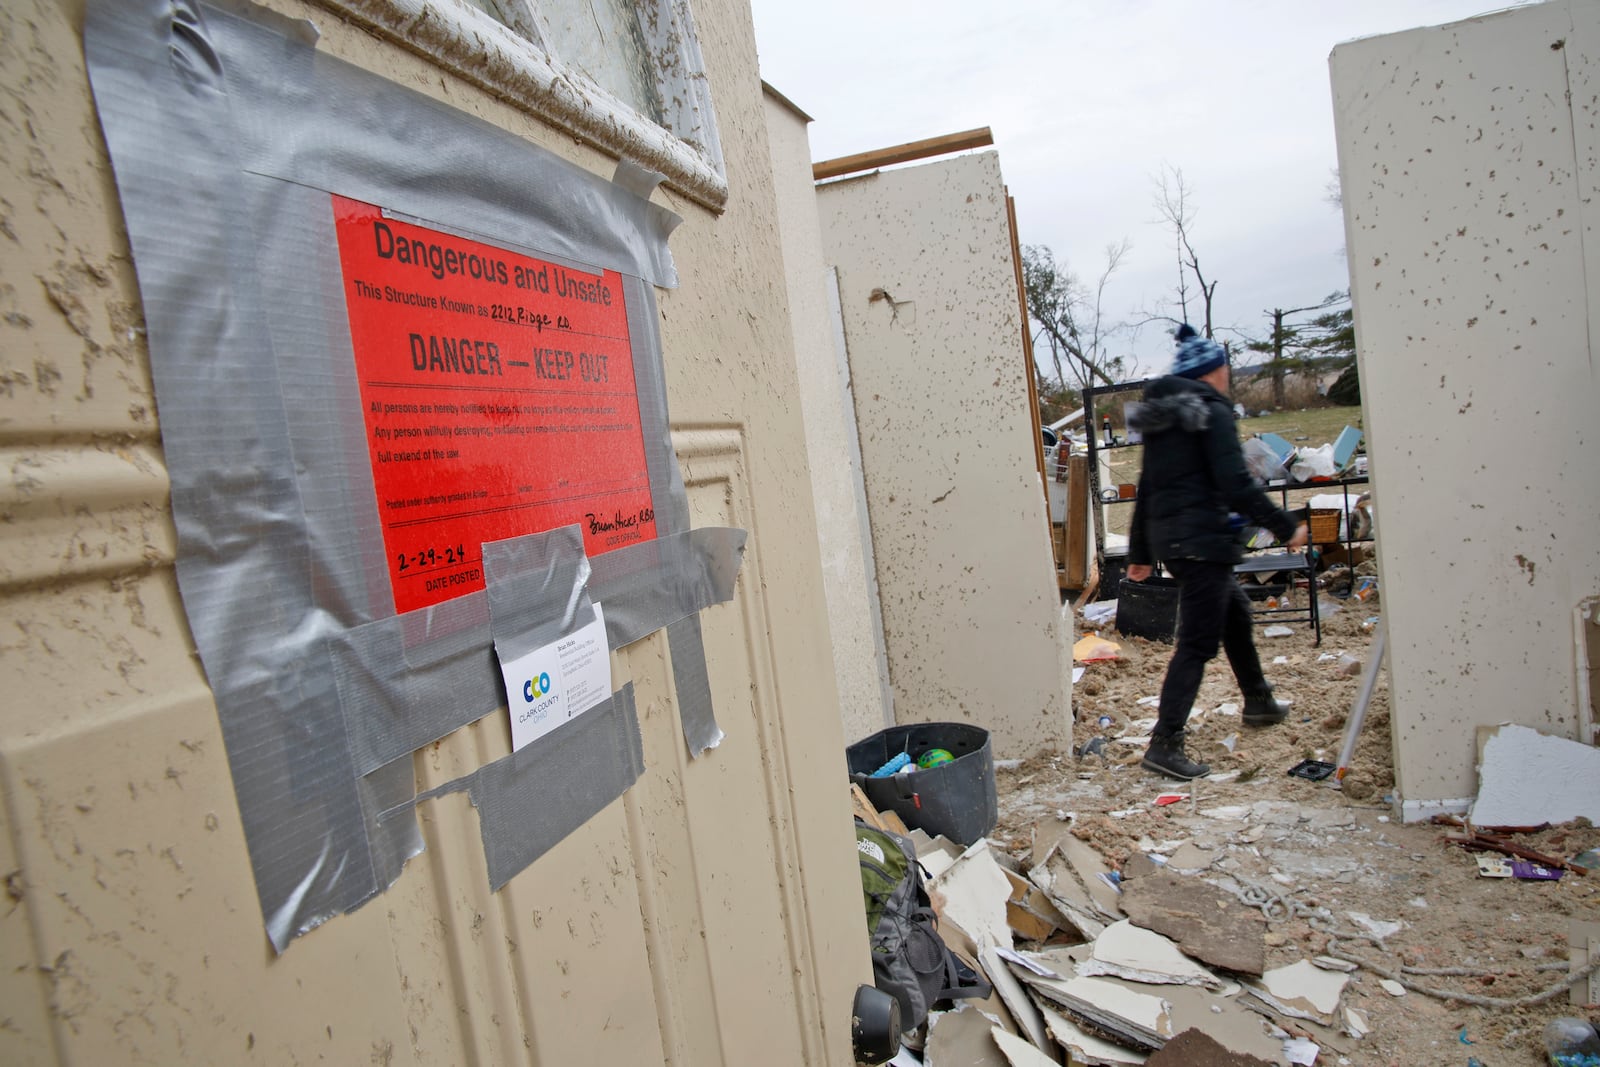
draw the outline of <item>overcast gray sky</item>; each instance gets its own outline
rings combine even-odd
[[[1451,22],[1511,6],[1502,0],[1214,0],[1206,5],[1167,0],[925,0],[915,3],[838,0],[752,0],[763,78],[815,119],[809,130],[813,159],[820,160],[983,126],[991,128],[1024,243],[1046,245],[1087,283],[1104,271],[1104,246],[1127,239],[1132,248],[1108,286],[1104,312],[1112,321],[1132,321],[1151,308],[1175,315],[1176,261],[1170,229],[1158,223],[1155,180],[1165,167],[1179,167],[1192,196],[1192,240],[1208,278],[1217,280],[1213,321],[1262,336],[1268,308],[1305,306],[1347,286],[1342,216],[1328,197],[1337,164],[1327,54],[1343,40]],[[1146,370],[1164,370],[1171,349],[1170,326],[1156,324],[1122,338],[1113,351],[1136,354]]]

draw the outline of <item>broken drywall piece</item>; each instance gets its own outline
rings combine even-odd
[[[1164,987],[1161,992],[1169,1002],[1173,1031],[1178,1034],[1190,1029],[1198,1029],[1230,1051],[1241,1056],[1253,1056],[1270,1061],[1277,1058],[1281,1044],[1266,1016],[1241,1003],[1242,998],[1233,997],[1242,988],[1235,985],[1220,994],[1209,993],[1199,987],[1181,986]]]
[[[1180,1033],[1160,1051],[1146,1060],[1148,1067],[1272,1067],[1276,1059],[1263,1059],[1234,1052],[1226,1048],[1208,1035],[1195,1028]]]
[[[1073,823],[1071,816],[1065,819],[1053,817],[1038,819],[1032,827],[1032,838],[1031,855],[1033,864],[1036,865],[1044,860],[1052,849],[1064,838],[1070,834]]]
[[[1523,826],[1567,822],[1581,816],[1600,823],[1600,748],[1537,731],[1520,725],[1506,724],[1496,727],[1479,727],[1479,791],[1468,816],[1475,826]]]
[[[1048,1047],[1049,1039],[1045,1029],[1043,1019],[1021,983],[1000,954],[1000,947],[987,945],[980,954],[980,961],[995,991],[1000,997],[1023,1034],[1038,1047]]]
[[[1119,902],[1120,892],[1108,878],[1112,873],[1111,867],[1097,851],[1086,842],[1074,836],[1068,836],[1060,842],[1058,853],[1066,858],[1087,890],[1097,909],[1105,916],[1113,921],[1124,918]]]
[[[1172,1036],[1171,1003],[1164,997],[1135,991],[1113,980],[1091,977],[1076,977],[1065,981],[1045,978],[1025,972],[1020,976],[1030,989],[1045,997],[1061,1012],[1092,1031],[1110,1035],[1131,1047],[1150,1050],[1157,1049]]]
[[[1007,869],[1002,868],[1011,886],[1011,892],[1007,902],[1007,918],[1013,932],[1027,941],[1043,942],[1058,930],[1073,925],[1051,902],[1047,894],[1021,876]]]
[[[950,868],[963,853],[964,848],[942,835],[931,837],[923,830],[917,829],[910,834],[919,861],[925,870],[930,881],[937,878]]]
[[[1086,976],[1113,976],[1150,984],[1198,985],[1219,992],[1226,984],[1213,973],[1189,959],[1172,940],[1154,931],[1137,926],[1127,919],[1108,926],[1094,942],[1091,958],[1078,967],[1078,974]]]
[[[991,1035],[995,1025],[981,1012],[967,1005],[958,1010],[931,1014],[929,1018],[930,1028],[924,1052],[924,1062],[931,1067],[943,1064],[947,1067],[1008,1067],[1006,1059]]]
[[[1333,1026],[1340,1008],[1344,989],[1350,980],[1347,974],[1322,970],[1304,959],[1292,965],[1267,971],[1259,983],[1246,983],[1245,990],[1272,1009],[1290,1017],[1310,1020],[1326,1026]]]
[[[1006,910],[1012,887],[1004,870],[995,859],[986,840],[981,839],[963,853],[950,868],[929,883],[943,895],[944,903],[940,918],[960,928],[980,950],[986,945],[1014,946]]]
[[[1193,872],[1207,869],[1215,862],[1216,854],[1191,842],[1185,842],[1168,859],[1167,865],[1171,870]]]
[[[1299,1067],[1310,1067],[1315,1063],[1321,1048],[1314,1042],[1308,1039],[1295,1037],[1285,1041],[1283,1045],[1283,1053],[1290,1063]]]
[[[1265,968],[1265,932],[1259,910],[1243,907],[1234,896],[1196,877],[1182,877],[1165,871],[1127,882],[1123,895],[1123,908],[1136,925],[1173,939],[1184,953],[1207,964],[1235,972],[1259,976]]]
[[[1149,856],[1141,852],[1136,852],[1124,863],[1122,871],[1124,891],[1131,880],[1153,874],[1163,869],[1164,865],[1158,863]]]
[[[1073,1067],[1080,1064],[1090,1067],[1133,1067],[1146,1063],[1147,1054],[1098,1037],[1080,1027],[1065,1015],[1042,1001],[1039,1005],[1050,1034],[1057,1044],[1067,1052]]]
[[[1092,950],[1092,943],[1053,946],[1049,948],[1020,953],[1028,958],[1034,966],[1028,968],[1038,974],[1044,969],[1055,972],[1056,977],[1067,979],[1075,976],[1077,965],[1090,957]]]
[[[1376,920],[1366,913],[1350,911],[1345,914],[1358,926],[1366,930],[1369,934],[1380,942],[1398,932],[1402,929],[1403,923],[1396,921]]]
[[[1371,1032],[1371,1024],[1365,1011],[1347,1006],[1343,1011],[1346,1032],[1352,1037],[1360,1039]]]
[[[996,1026],[991,1032],[991,1037],[1009,1063],[1011,1067],[1058,1067],[1058,1060],[1042,1051],[1041,1046],[1037,1046]],[[1047,1037],[1042,1049],[1052,1047]]]
[[[1403,997],[1407,995],[1407,988],[1399,982],[1391,979],[1380,979],[1379,986],[1392,997]]]
[[[1029,880],[1046,894],[1056,908],[1084,938],[1092,940],[1105,928],[1106,923],[1101,919],[1092,899],[1061,852],[1059,844],[1049,851],[1043,861],[1028,871]]]

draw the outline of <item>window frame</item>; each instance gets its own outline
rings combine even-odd
[[[491,16],[456,0],[314,0],[317,4],[407,48],[453,74],[615,156],[663,174],[666,185],[719,214],[727,205],[729,189],[710,91],[688,0],[637,0],[655,9],[641,12],[647,41],[656,53],[656,72],[668,126],[657,124],[546,49],[536,35],[542,22],[537,12],[538,0],[500,0],[518,27],[516,31]],[[681,72],[674,83],[665,82],[670,72]]]

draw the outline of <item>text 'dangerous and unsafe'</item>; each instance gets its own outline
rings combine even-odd
[[[590,556],[656,536],[621,278],[615,271],[592,274],[384,216],[377,207],[336,196],[332,198],[360,396],[390,579],[397,611],[425,607],[484,588],[481,543],[578,523]]]

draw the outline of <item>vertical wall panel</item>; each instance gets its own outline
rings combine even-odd
[[[1594,413],[1600,405],[1595,359],[1597,299],[1596,49],[1600,20],[1592,3],[1550,2],[1458,23],[1344,44],[1331,57],[1342,187],[1367,433],[1376,493],[1382,604],[1389,632],[1397,774],[1408,817],[1463,804],[1475,794],[1474,727],[1509,720],[1568,737],[1577,729],[1572,609],[1600,586],[1594,531],[1600,527],[1600,481]]]

